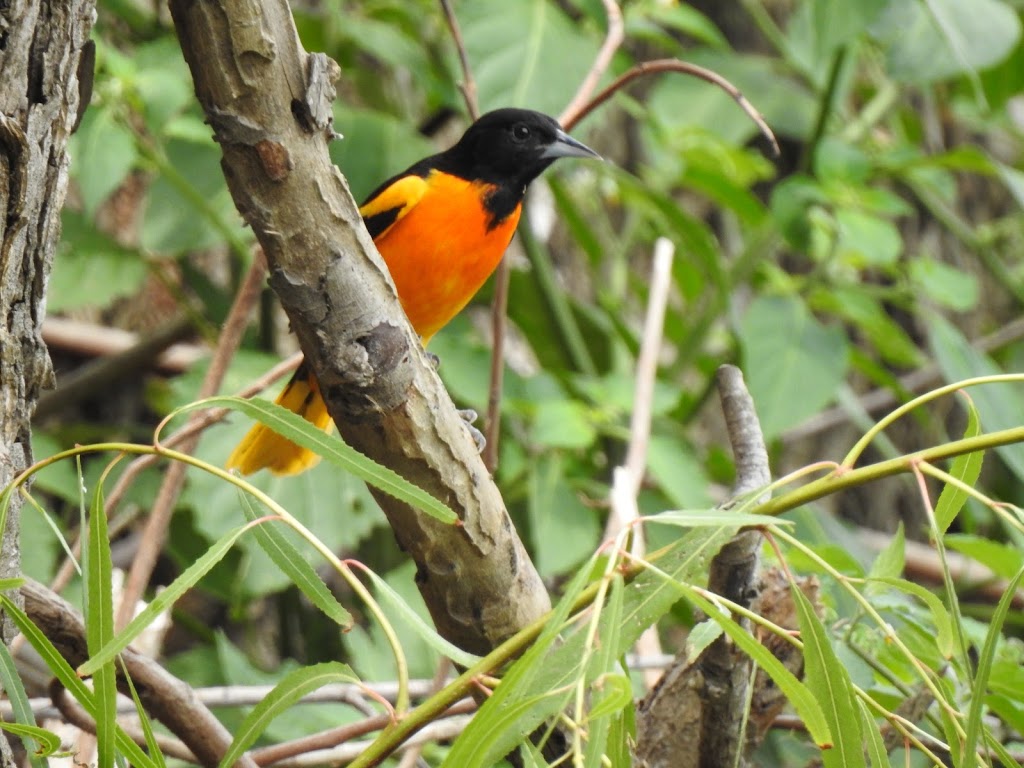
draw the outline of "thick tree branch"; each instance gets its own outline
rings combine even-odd
[[[392,468],[455,509],[462,525],[447,526],[382,494],[376,494],[401,545],[417,563],[417,582],[441,635],[471,652],[485,652],[548,610],[549,598],[509,520],[505,507],[448,395],[428,362],[396,299],[393,285],[365,230],[344,178],[327,157],[337,65],[322,54],[307,55],[301,47],[285,0],[199,2],[172,0],[171,11],[200,101],[223,152],[223,168],[235,203],[258,237],[269,263],[271,285],[277,292],[344,440],[366,455]]]

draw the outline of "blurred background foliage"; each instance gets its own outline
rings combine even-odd
[[[663,235],[677,244],[674,279],[655,402],[643,511],[704,507],[727,497],[732,470],[713,396],[713,374],[724,361],[741,365],[757,404],[777,476],[817,459],[838,459],[883,408],[939,383],[987,372],[1022,369],[1024,67],[1020,0],[705,0],[688,4],[655,0],[624,1],[626,38],[606,80],[645,59],[677,56],[721,72],[755,104],[781,139],[782,155],[775,164],[762,153],[755,127],[726,94],[704,82],[671,74],[641,80],[584,121],[574,132],[608,158],[606,163],[565,163],[533,188],[523,226],[512,248],[511,324],[497,482],[543,577],[554,588],[600,544],[610,470],[623,456],[653,241]],[[254,249],[222,179],[218,150],[193,98],[191,82],[164,9],[137,0],[100,0],[95,95],[72,145],[74,189],[49,290],[48,313],[150,336],[186,318],[191,344],[213,341]],[[304,47],[332,56],[342,66],[332,155],[359,200],[389,175],[454,140],[466,124],[457,57],[435,0],[305,0],[293,4]],[[177,612],[166,649],[176,670],[189,669],[203,682],[247,681],[291,657],[306,662],[342,657],[369,680],[392,677],[390,655],[368,625],[342,637],[301,600],[255,544],[243,541]],[[455,3],[483,109],[516,104],[558,114],[574,93],[603,39],[606,18],[601,0],[463,0]],[[60,384],[35,434],[37,457],[88,440],[145,439],[160,416],[194,398],[205,368],[203,360],[174,374],[146,365],[81,396],[63,399]],[[255,480],[336,550],[366,562],[416,603],[410,570],[363,484],[323,466],[297,478]],[[890,532],[903,520],[909,538],[925,538],[924,512],[911,481],[895,479],[794,514],[801,539],[848,575],[865,574],[875,552],[846,528],[854,523]],[[490,287],[432,343],[442,377],[459,405],[486,412]],[[166,581],[242,517],[234,490],[206,475],[190,475],[158,576]],[[296,346],[269,291],[222,389],[229,394],[261,374]],[[969,503],[957,522],[959,549],[1006,575],[1024,564],[1023,544],[982,506]],[[874,445],[873,459],[958,437],[966,419],[951,400],[947,408],[919,414]],[[59,564],[60,547],[42,517],[26,511],[22,532],[27,573],[48,582]],[[1021,390],[1006,386],[972,391],[986,430],[1024,424]],[[1024,453],[1013,447],[986,462],[982,484],[1010,502],[1024,498]],[[44,471],[39,482],[74,528],[79,480],[68,465]],[[204,434],[198,455],[220,464],[248,426],[238,415]],[[60,383],[84,368],[90,356],[73,344],[52,346]],[[1024,680],[1001,695],[1002,716],[1024,732]],[[133,488],[126,513],[146,513],[160,474],[150,469]],[[406,646],[416,676],[434,673],[433,651]],[[129,562],[137,527],[127,526],[114,553]],[[922,626],[905,603],[890,607],[907,627]],[[871,670],[851,656],[857,681],[870,688]],[[865,632],[862,646],[885,654],[878,637]],[[98,461],[84,469],[91,485],[103,466]],[[676,532],[652,529],[653,547]],[[686,615],[664,623],[669,640]],[[988,607],[966,606],[983,620]]]

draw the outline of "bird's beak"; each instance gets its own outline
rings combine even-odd
[[[600,155],[582,143],[573,138],[559,128],[556,133],[556,140],[545,148],[540,159],[552,160],[563,157],[588,157],[602,159]]]

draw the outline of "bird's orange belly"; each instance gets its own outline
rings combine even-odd
[[[482,203],[489,186],[448,176],[442,181],[434,180],[428,193],[375,242],[392,275],[400,301],[413,327],[422,337],[424,344],[465,306],[498,265],[512,237],[520,215],[519,207],[489,231],[487,227],[489,216]]]

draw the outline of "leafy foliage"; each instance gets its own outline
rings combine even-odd
[[[810,745],[826,765],[903,764],[879,734],[884,720],[923,764],[974,765],[974,747],[1019,753],[1024,723],[1020,605],[1011,599],[1024,563],[1024,520],[992,498],[1019,501],[1024,485],[1022,446],[976,447],[952,461],[946,474],[932,461],[914,465],[936,502],[916,488],[872,485],[828,508],[816,501],[790,513],[797,532],[771,529],[788,568],[822,579],[821,607],[794,590],[807,672],[802,682],[703,587],[707,561],[727,537],[727,526],[698,525],[734,474],[708,401],[719,364],[737,361],[745,371],[778,474],[847,449],[878,415],[874,401],[904,402],[921,386],[1018,370],[1024,357],[1020,324],[1024,188],[1019,115],[1024,73],[1021,4],[1007,0],[755,0],[718,4],[733,15],[657,0],[624,3],[625,43],[612,60],[612,76],[649,57],[680,57],[722,73],[750,98],[782,140],[783,154],[775,165],[757,150],[756,129],[726,93],[697,80],[667,74],[617,96],[576,131],[611,161],[560,168],[535,189],[512,252],[509,343],[497,478],[510,512],[540,572],[561,598],[552,620],[495,661],[462,655],[455,661],[488,676],[521,653],[461,739],[426,751],[429,764],[490,765],[520,745],[528,765],[546,763],[522,738],[562,711],[576,729],[580,765],[627,765],[641,683],[621,663],[640,631],[653,624],[673,647],[702,610],[726,634],[770,672],[810,731],[810,737],[772,733],[760,754],[765,764],[798,765]],[[214,471],[190,473],[170,530],[168,587],[128,629],[114,634],[99,462],[77,474],[61,464],[41,471],[33,492],[55,528],[73,528],[82,484],[93,494],[85,594],[94,689],[87,689],[17,611],[19,625],[76,698],[106,725],[99,759],[151,763],[113,724],[113,659],[157,614],[187,593],[223,621],[214,628],[180,610],[176,623],[194,646],[168,663],[194,685],[261,681],[284,686],[263,708],[222,714],[242,744],[281,741],[355,718],[350,708],[286,707],[325,671],[340,679],[348,670],[314,666],[344,655],[364,681],[432,674],[446,646],[427,624],[410,572],[363,483],[325,463],[299,478],[256,477],[250,486],[276,504],[292,529],[265,522],[243,537],[259,513]],[[115,324],[141,305],[149,329],[183,312],[209,337],[223,318],[249,261],[252,237],[233,208],[212,138],[192,97],[188,74],[167,21],[132,3],[101,3],[96,92],[72,145],[75,194],[50,288],[48,308]],[[458,63],[437,2],[296,3],[296,22],[306,48],[330,54],[345,70],[334,115],[341,139],[330,150],[357,197],[458,133],[448,115],[462,112]],[[557,114],[573,94],[604,39],[604,5],[594,0],[455,3],[483,108],[519,103]],[[601,543],[612,471],[625,454],[651,249],[661,235],[677,245],[640,510],[675,525],[650,526],[650,547],[669,546],[625,578]],[[874,438],[867,459],[896,457],[961,436],[974,440],[1024,424],[1018,380],[971,388],[971,404],[918,408],[913,422]],[[116,421],[86,406],[38,427],[37,456],[121,432],[145,436],[160,417],[195,400],[205,365],[173,380],[150,376],[136,389],[146,404]],[[487,407],[487,290],[432,342],[445,383],[461,407]],[[276,362],[285,335],[268,301],[222,387],[232,393]],[[28,509],[21,534],[31,576],[52,579],[58,548],[47,520]],[[1003,578],[995,610],[951,575],[959,555]],[[249,424],[237,417],[207,431],[194,455],[218,467]],[[937,547],[938,585],[916,580],[906,550],[922,537]],[[879,555],[830,513],[899,532]],[[910,732],[893,715],[915,695],[933,701]],[[365,594],[353,576],[323,552],[356,558],[374,573]],[[156,472],[136,484],[130,503],[150,505]],[[19,710],[20,736],[47,742]],[[411,714],[436,710],[459,681]],[[341,637],[350,611],[358,623]]]

